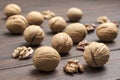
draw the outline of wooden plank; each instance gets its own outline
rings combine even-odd
[[[120,12],[119,9],[120,5],[120,1],[114,0],[106,0],[102,1],[96,0],[91,1],[87,0],[70,0],[66,2],[66,0],[58,0],[60,1],[54,0],[49,1],[43,0],[39,0],[33,1],[35,0],[29,0],[29,4],[22,4],[24,3],[22,2],[27,3],[27,0],[7,0],[6,1],[2,0],[1,0],[0,7],[0,69],[4,69],[14,67],[23,66],[31,64],[31,59],[27,60],[21,61],[14,59],[12,59],[11,54],[16,47],[26,45],[22,35],[18,36],[10,35],[5,27],[5,20],[2,19],[5,18],[5,17],[3,13],[3,9],[5,6],[7,4],[12,2],[13,3],[19,4],[22,7],[23,11],[22,15],[26,16],[25,15],[30,11],[35,10],[41,11],[46,10],[51,10],[55,12],[58,16],[62,16],[63,17],[67,20],[66,13],[69,8],[73,7],[77,7],[82,9],[84,13],[83,20],[82,18],[81,23],[95,23],[96,25],[96,18],[99,16],[103,16],[103,15],[107,16],[112,20],[120,21],[119,20],[119,16]],[[43,29],[46,33],[46,35],[44,40],[40,46],[45,45],[51,46],[50,42],[53,35],[48,27],[48,21],[46,21],[42,24],[43,28]],[[64,58],[74,57],[77,56],[82,55],[83,52],[77,51],[76,50],[76,44],[72,49],[69,54],[63,57]],[[112,43],[106,43],[110,48],[111,50],[120,48],[120,42],[119,44],[120,36],[119,34],[116,40]],[[98,39],[95,34],[95,31],[94,33],[88,34],[86,38],[86,39],[90,41],[97,40],[99,40]],[[34,48],[36,48],[35,46]]]
[[[119,56],[120,57],[119,53],[120,51],[114,51],[109,55],[111,55],[110,58],[109,62],[105,65],[104,66],[103,68],[99,69],[93,69],[89,67],[86,64],[83,58],[84,57],[80,57],[72,58],[73,59],[78,59],[85,67],[85,72],[83,73],[71,75],[69,75],[65,73],[64,74],[63,67],[66,63],[68,59],[66,59],[62,60],[58,66],[55,71],[46,73],[45,72],[41,72],[37,70],[36,69],[33,65],[20,67],[18,68],[14,68],[5,70],[1,70],[0,73],[0,79],[3,80],[8,80],[6,79],[15,80],[34,80],[38,79],[43,80],[80,80],[78,79],[85,80],[97,80],[95,79],[100,80],[113,80],[120,79],[119,73],[120,74],[119,70],[120,66],[120,60]]]

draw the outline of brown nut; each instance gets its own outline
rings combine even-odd
[[[7,19],[6,24],[7,29],[12,33],[15,34],[22,34],[25,29],[28,25],[28,22],[24,16],[20,15],[14,15],[12,16],[11,16]]]
[[[38,45],[43,41],[45,34],[43,30],[42,31],[42,27],[41,29],[40,26],[35,25],[31,25],[27,27],[24,32],[24,38],[28,44],[33,45]]]
[[[20,7],[16,4],[8,4],[4,9],[4,14],[8,17],[9,17],[13,15],[17,15],[21,14],[22,11]]]
[[[70,8],[67,12],[67,16],[69,20],[73,22],[77,22],[82,18],[83,14],[82,10],[78,8]]]
[[[96,33],[98,37],[101,41],[111,42],[112,41],[117,37],[118,33],[118,29],[114,23],[108,22],[109,23],[104,23],[99,25],[96,29]]]
[[[68,60],[68,62],[63,68],[63,69],[65,72],[73,74],[74,73],[78,73],[80,70],[80,72],[84,72],[84,67],[80,64],[78,60]]]
[[[43,15],[39,12],[37,11],[32,11],[27,14],[26,19],[27,19],[29,24],[32,25],[41,25],[43,23],[44,19]]]
[[[58,65],[61,59],[61,57],[57,51],[53,48],[48,46],[42,46],[44,47],[40,47],[36,49],[33,55],[33,64],[38,70],[43,71],[53,71]]]
[[[44,11],[42,12],[44,19],[49,19],[56,16],[57,15],[53,12],[49,10]]]
[[[74,44],[78,43],[83,40],[86,36],[87,35],[87,31],[84,25],[79,23],[73,23],[69,25],[68,25],[64,31],[65,32],[72,38]]]
[[[71,49],[73,44],[73,42],[71,38],[67,33],[63,32],[59,33],[56,33],[58,34],[54,35],[51,41],[52,47],[56,49],[60,54],[64,53],[68,53]]]
[[[110,54],[109,56],[110,52],[109,48],[105,45],[106,44],[95,42],[91,42],[93,43],[89,43],[91,44],[85,47],[87,48],[85,48],[83,56],[86,62],[89,66],[97,68],[95,67],[101,67],[106,63],[108,62]]]
[[[110,22],[110,20],[105,16],[101,16],[97,18],[97,22],[102,24],[105,23]]]
[[[66,22],[62,17],[57,16],[52,18],[49,20],[49,28],[55,33],[62,32],[66,27],[67,23]]]

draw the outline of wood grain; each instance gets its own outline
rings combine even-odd
[[[23,16],[26,16],[28,12],[35,10],[39,11],[50,10],[56,13],[57,16],[62,16],[67,22],[68,20],[66,14],[67,10],[72,7],[77,7],[82,9],[84,14],[84,15],[80,23],[86,24],[87,23],[93,23],[97,25],[97,26],[100,24],[96,23],[96,21],[97,17],[102,16],[107,16],[111,21],[115,21],[119,23],[120,25],[120,11],[119,9],[120,5],[120,1],[118,0],[71,0],[67,1],[67,0],[22,0],[0,0],[0,80],[14,80],[18,79],[19,80],[34,80],[38,79],[43,80],[68,80],[80,80],[78,79],[85,80],[113,80],[120,79],[119,74],[120,74],[119,70],[120,64],[119,65],[120,59],[119,60],[120,40],[120,35],[118,35],[116,39],[113,42],[109,43],[105,43],[110,49],[112,51],[111,54],[111,58],[108,64],[100,70],[92,69],[88,67],[86,67],[86,72],[82,74],[76,74],[73,76],[65,74],[62,70],[63,65],[65,64],[68,59],[74,58],[79,59],[84,65],[85,63],[82,57],[80,56],[84,53],[81,51],[77,51],[76,49],[76,45],[73,46],[70,52],[66,55],[62,56],[62,60],[60,63],[60,64],[54,72],[48,73],[38,72],[32,64],[32,58],[31,58],[27,60],[21,60],[13,59],[11,56],[12,53],[15,48],[19,46],[28,46],[25,41],[22,35],[14,35],[10,34],[6,28],[5,22],[6,24],[5,16],[3,12],[4,7],[8,4],[11,3],[15,3],[19,5],[22,9],[23,12],[22,13]],[[41,25],[46,34],[46,35],[43,42],[38,46],[32,47],[35,49],[38,47],[45,45],[50,46],[51,46],[51,39],[54,34],[53,34],[49,28],[48,24],[48,20],[47,20]],[[85,39],[89,41],[96,41],[101,42],[96,35],[95,31],[92,33],[88,34],[86,38]],[[69,26],[70,22],[68,22],[68,24]]]
[[[119,51],[115,51],[111,52],[111,54],[109,62],[105,65],[104,66],[104,67],[97,69],[93,69],[91,68],[87,65],[86,64],[83,58],[83,57],[70,58],[73,59],[77,59],[83,64],[85,68],[85,72],[84,73],[80,73],[72,75],[71,75],[64,73],[63,68],[63,67],[66,63],[68,59],[66,59],[62,60],[58,66],[55,71],[46,73],[45,72],[41,72],[37,70],[36,69],[33,65],[25,66],[22,67],[9,69],[5,70],[1,70],[0,73],[1,71],[0,75],[0,79],[6,80],[6,79],[10,78],[12,80],[20,79],[21,80],[37,80],[35,79],[39,80],[37,79],[44,80],[80,80],[78,79],[85,80],[112,80],[119,79],[120,77],[119,78],[119,73],[120,69],[119,71],[120,64],[119,61],[120,63],[119,59],[120,55],[119,56]]]

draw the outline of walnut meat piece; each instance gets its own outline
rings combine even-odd
[[[81,50],[84,51],[86,46],[87,46],[91,43],[86,40],[84,40],[80,42],[79,43],[77,46],[77,50]]]
[[[49,19],[56,16],[57,15],[53,12],[49,10],[45,10],[47,11],[43,11],[42,14],[44,18],[45,19]]]
[[[80,64],[78,60],[68,60],[68,62],[63,68],[65,72],[73,74],[72,73],[84,72],[84,67]]]
[[[106,16],[102,16],[97,18],[97,22],[102,24],[105,23],[110,22],[110,21]]]
[[[34,51],[31,47],[28,47],[28,48],[24,46],[16,48],[12,54],[13,59],[14,58],[17,58],[23,60],[21,59],[25,59],[29,58]]]
[[[85,24],[85,26],[87,30],[88,34],[90,32],[93,32],[95,30],[96,26],[95,24]]]

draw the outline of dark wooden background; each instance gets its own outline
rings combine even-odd
[[[38,71],[36,69],[32,64],[32,58],[31,58],[27,60],[21,60],[13,59],[11,56],[11,55],[13,51],[16,47],[26,45],[26,43],[22,35],[14,35],[10,34],[6,28],[5,23],[6,21],[4,20],[5,16],[3,13],[3,10],[6,5],[10,3],[15,3],[19,5],[22,9],[22,15],[26,16],[28,12],[35,10],[38,11],[50,10],[56,13],[56,15],[64,17],[65,20],[67,20],[66,13],[69,8],[74,7],[81,8],[83,11],[84,15],[81,21],[81,23],[93,23],[97,25],[98,25],[96,22],[97,17],[102,16],[106,16],[112,21],[118,21],[116,22],[120,23],[120,0],[0,0],[0,80],[120,80],[120,34],[118,36],[113,42],[109,43],[105,43],[110,49],[111,50],[110,55],[110,59],[108,63],[103,67],[100,69],[93,69],[88,67],[85,62],[82,56],[83,52],[81,51],[77,51],[76,49],[76,45],[74,45],[72,49],[69,53],[68,55],[62,57],[62,59],[60,63],[56,69],[52,72],[46,73]],[[69,75],[65,73],[64,74],[63,67],[66,63],[68,59],[78,59],[85,67],[85,72],[72,75]],[[51,46],[51,44],[50,42],[53,35],[48,27],[48,22],[46,19],[42,25],[44,32],[45,30],[46,35],[44,41],[42,42],[40,46],[45,45]],[[86,38],[86,40],[91,41],[99,41],[94,31],[94,33],[88,34]],[[38,47],[33,47],[34,49]]]

